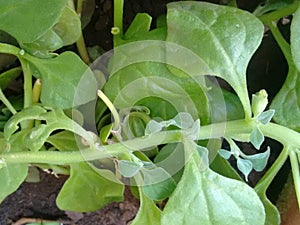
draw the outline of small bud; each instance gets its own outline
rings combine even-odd
[[[120,33],[120,29],[117,27],[112,27],[111,29],[111,33],[114,35],[118,35]]]
[[[252,95],[252,109],[253,115],[255,118],[259,116],[265,109],[268,103],[268,96],[267,92],[263,89],[264,90],[261,90],[255,94]]]

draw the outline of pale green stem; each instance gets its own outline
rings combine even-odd
[[[113,104],[104,93],[100,90],[98,90],[97,93],[100,99],[104,102],[111,112],[113,116],[114,120],[113,126],[113,130],[115,131],[119,130],[120,126],[120,120],[119,115],[116,109]]]
[[[114,26],[112,29],[112,33],[114,36],[114,47],[115,47],[119,46],[123,35],[123,12],[124,0],[114,0]]]
[[[89,65],[91,63],[88,52],[86,48],[85,41],[82,32],[79,38],[76,43],[76,44],[78,51],[79,54],[84,62]],[[81,19],[81,17],[83,6],[83,2],[86,0],[79,0],[77,1],[76,12]]]
[[[284,147],[282,151],[276,160],[264,175],[260,180],[255,187],[256,192],[260,194],[265,194],[266,191],[269,186],[287,159],[289,155],[289,153],[288,148]]]
[[[296,194],[297,197],[299,210],[300,210],[300,174],[299,163],[297,155],[294,151],[294,149],[291,149],[289,153],[291,165],[293,178],[294,181],[294,185]]]
[[[2,91],[1,87],[0,90],[0,99],[3,103],[10,111],[12,114],[16,114],[17,112],[10,102],[6,97]]]

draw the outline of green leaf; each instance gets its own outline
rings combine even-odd
[[[262,132],[259,128],[258,126],[255,126],[250,135],[250,141],[251,143],[255,148],[259,150],[261,145],[262,144],[264,140],[264,136]]]
[[[156,116],[165,119],[169,119],[179,112],[189,112],[194,119],[201,117],[201,124],[207,124],[209,120],[209,108],[207,98],[203,90],[205,85],[202,79],[194,79],[190,76],[184,70],[190,68],[179,62],[176,64],[170,59],[166,58],[166,51],[175,51],[178,58],[181,53],[176,50],[183,51],[187,50],[181,48],[174,44],[170,44],[162,41],[139,41],[120,46],[115,50],[115,54],[111,61],[111,75],[104,87],[104,92],[110,99],[118,109],[130,108],[138,104],[143,104],[145,100],[150,101],[154,98],[153,102],[161,99],[169,104],[158,104],[163,107],[158,109],[156,104],[145,104],[150,110],[157,112]],[[171,64],[182,69],[181,75],[179,76],[170,72]],[[183,53],[193,57],[189,51]],[[198,62],[197,57],[192,59]],[[166,112],[170,113],[166,117]],[[172,108],[170,111],[170,104]]]
[[[139,189],[140,203],[140,207],[138,212],[135,218],[131,223],[131,225],[139,225],[143,224],[152,225],[160,225],[161,216],[161,212],[157,207],[153,201],[151,200],[144,194],[142,189],[140,187]]]
[[[246,69],[250,59],[254,52],[258,47],[262,39],[263,33],[263,24],[253,15],[245,11],[230,7],[217,5],[203,2],[177,2],[168,4],[168,11],[167,18],[168,30],[167,41],[174,42],[193,51],[199,57],[202,62],[201,68],[198,72],[198,75],[215,75],[220,77],[227,81],[233,88],[239,97],[243,106],[247,117],[251,118],[251,112],[247,89],[246,78]],[[182,62],[194,67],[199,65],[191,65],[190,58],[181,57]]]
[[[33,105],[33,106],[26,108],[19,112],[9,119],[5,125],[4,130],[4,137],[7,139],[9,139],[12,134],[19,129],[19,125],[17,125],[23,121],[35,119],[39,118],[40,115],[46,112],[46,109],[43,108],[39,106]]]
[[[186,165],[183,176],[177,187],[167,203],[162,214],[162,225],[177,224],[183,225],[198,224],[200,220],[202,225],[208,225],[212,224],[217,225],[230,225],[234,224],[247,225],[252,224],[263,225],[265,221],[265,217],[264,208],[260,200],[254,190],[244,183],[239,181],[224,177],[208,169],[200,171],[198,166],[199,158],[197,154],[194,154],[194,156]]]
[[[97,210],[101,208],[109,203],[123,200],[124,185],[119,181],[111,171],[105,170],[101,170],[93,167],[87,163],[80,163],[76,164],[70,164],[70,176],[64,185],[57,198],[56,203],[60,209],[78,212],[88,212]]]
[[[81,23],[80,19],[78,15],[75,11],[68,7],[65,7],[62,12],[61,16],[57,24],[54,25],[53,29],[58,35],[61,39],[63,43],[63,46],[69,45],[75,43],[79,38],[81,34]]]
[[[2,161],[0,157],[1,164],[3,163],[3,167],[1,168],[0,169],[0,202],[1,202],[9,195],[17,190],[22,183],[23,183],[27,176],[28,170],[28,165],[23,163],[15,164],[6,164],[4,160],[3,162]],[[18,152],[23,151],[25,150],[22,144],[23,142],[24,135],[26,135],[28,131],[22,131],[17,134],[14,135],[8,143],[1,141],[1,150],[6,149],[5,145],[7,145],[8,144],[10,153],[11,152]]]
[[[44,34],[56,23],[57,23],[64,8],[66,4],[67,0],[22,0],[23,1],[16,0],[12,0],[8,1],[4,0],[0,0],[0,30],[3,30],[8,33],[22,43],[28,43],[32,42],[36,40]]]
[[[270,149],[269,146],[266,152],[265,150],[265,152],[252,155],[245,157],[248,160],[250,160],[253,166],[253,169],[259,172],[263,170],[266,166],[270,155]]]
[[[268,110],[264,112],[261,113],[257,118],[258,121],[265,125],[269,123],[273,117],[275,113],[275,110],[269,109],[271,110]]]
[[[260,16],[269,12],[279,10],[289,5],[295,1],[293,0],[266,0],[265,3],[261,4],[257,7],[253,13],[254,15],[259,16]]]
[[[224,149],[220,149],[218,152],[220,155],[221,156],[225,159],[229,159],[232,155],[233,153],[229,151]]]
[[[270,106],[270,108],[275,110],[275,114],[273,120],[277,123],[295,130],[300,132],[300,95],[299,97],[300,89],[300,72],[296,69],[294,65],[289,65],[289,71],[286,79],[282,87],[273,100]]]
[[[69,131],[61,131],[63,132],[55,133],[55,134],[48,137],[46,141],[47,142],[54,146],[57,149],[61,151],[74,151],[78,149],[78,145],[76,141],[74,133],[73,133]]]
[[[88,102],[95,99],[97,88],[97,83],[92,72],[86,64],[75,53],[69,52],[65,52],[55,58],[47,59],[41,59],[24,55],[24,57],[34,65],[39,72],[35,76],[42,79],[43,84],[42,85],[41,100],[43,104],[52,107],[65,109],[74,107]]]
[[[118,163],[119,169],[122,176],[127,177],[132,177],[137,174],[142,167],[143,167],[143,163],[134,162],[125,160],[120,160]]]
[[[240,158],[239,156],[237,159],[237,167],[239,170],[240,171],[244,174],[246,182],[247,180],[248,182],[248,176],[252,170],[253,168],[252,162],[249,160]]]
[[[141,170],[142,173],[144,178],[143,183],[143,191],[147,197],[153,200],[162,200],[170,196],[176,187],[176,183],[173,179],[164,169],[160,167],[157,167],[153,169],[145,169]]]
[[[135,38],[139,36],[142,36],[148,33],[150,29],[152,18],[151,16],[146,13],[137,13],[134,19],[127,30],[124,36],[124,39],[131,39]]]
[[[63,43],[60,37],[51,29],[44,34],[36,40],[34,42],[28,43],[21,43],[21,47],[26,51],[35,56],[43,58],[51,58],[54,56],[49,53],[52,51],[54,51],[62,47],[63,47]]]
[[[20,67],[16,67],[16,68],[11,69],[0,74],[0,88],[3,90],[7,88],[7,86],[9,86],[11,82],[15,79],[21,74],[22,70]]]

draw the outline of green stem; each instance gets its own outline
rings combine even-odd
[[[295,189],[296,194],[298,202],[298,206],[300,210],[300,175],[299,164],[297,155],[294,151],[294,149],[291,149],[290,153],[289,153],[291,165],[293,177]]]
[[[112,29],[112,33],[114,36],[114,47],[115,47],[119,46],[122,39],[123,33],[123,12],[124,0],[114,0],[114,26]]]
[[[8,44],[0,43],[0,53],[2,53],[14,55],[18,57],[19,57],[19,56],[21,49],[18,48],[12,45]]]
[[[113,104],[105,94],[100,90],[99,89],[97,93],[99,98],[104,102],[111,112],[114,118],[113,129],[115,131],[119,130],[120,128],[120,120],[119,115],[116,109]]]
[[[86,48],[85,41],[82,32],[79,38],[76,43],[76,44],[78,51],[79,54],[84,62],[89,65],[91,62],[89,57],[88,52]],[[83,2],[86,0],[79,0],[77,1],[76,12],[81,19],[81,17],[83,6]]]
[[[268,23],[270,29],[275,39],[282,51],[288,63],[288,64],[290,68],[293,64],[294,66],[293,61],[290,46],[284,38],[279,30],[277,26],[277,23],[273,21],[269,22],[271,23]]]
[[[288,148],[284,147],[282,151],[276,160],[264,175],[260,180],[255,187],[256,192],[260,194],[264,194],[271,183],[276,175],[279,171],[285,162],[288,157],[289,153]]]
[[[89,161],[109,157],[116,157],[121,156],[125,153],[131,153],[132,151],[136,151],[163,144],[179,142],[183,140],[183,134],[181,130],[172,130],[170,131],[164,131],[122,142],[104,146],[97,146],[91,145],[89,149],[78,151],[62,152],[50,151],[5,153],[0,155],[0,159],[4,160],[7,163],[43,163],[61,165],[85,161]],[[227,122],[208,125],[201,127],[201,131],[198,139],[203,140],[228,136],[226,137],[234,136],[238,134],[250,134],[255,124],[255,120],[237,120]],[[300,148],[300,134],[290,129],[276,124],[271,123],[260,127],[262,131],[266,136],[274,139],[284,144],[293,143],[294,148]],[[286,158],[282,156],[276,164],[278,167],[284,162]]]
[[[10,102],[6,97],[2,91],[1,87],[0,90],[0,99],[3,103],[10,111],[12,114],[16,114],[17,112]]]
[[[298,8],[300,4],[300,2],[299,1],[295,1],[295,2],[287,6],[280,9],[263,15],[259,17],[258,18],[265,24],[267,24],[271,22],[272,21],[276,21],[280,19],[281,18],[285,17],[294,13]]]
[[[19,57],[19,59],[21,63],[22,68],[24,77],[24,108],[26,108],[32,105],[32,75],[30,67],[28,61],[24,59],[21,57]],[[21,126],[22,126],[23,130],[25,128],[29,128],[33,126],[33,121],[24,121]]]

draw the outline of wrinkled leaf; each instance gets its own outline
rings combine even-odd
[[[98,210],[109,203],[123,200],[124,185],[120,183],[112,172],[107,170],[100,170],[93,167],[86,163],[79,163],[77,164],[71,164],[70,176],[65,183],[58,196],[56,202],[60,209],[78,212],[86,212]]]
[[[4,30],[15,38],[22,43],[27,43],[32,42],[36,40],[48,31],[54,24],[58,22],[60,16],[66,4],[67,0],[21,0],[23,1],[16,0],[12,0],[8,1],[4,0],[0,0],[0,30]]]
[[[251,117],[251,112],[246,83],[246,69],[249,61],[254,52],[258,47],[262,39],[263,33],[263,24],[253,15],[245,11],[230,7],[223,6],[202,2],[195,2],[189,1],[187,2],[177,2],[168,4],[168,11],[167,18],[168,30],[167,41],[174,42],[191,50],[202,60],[202,69],[198,71],[198,75],[215,75],[224,79],[233,87],[240,99],[244,108],[247,117]],[[190,58],[181,57],[182,63],[190,64]]]
[[[198,224],[201,220],[201,224],[228,225],[236,224],[247,225],[251,224],[262,225],[264,224],[265,218],[264,208],[260,200],[254,190],[242,182],[230,179],[217,174],[209,169],[200,172],[198,166],[199,160],[197,154],[194,154],[194,156],[186,165],[183,176],[177,187],[167,203],[162,214],[162,225],[177,224],[183,225]]]
[[[65,52],[55,58],[47,59],[42,59],[25,56],[37,69],[39,73],[34,75],[42,79],[42,85],[41,100],[44,105],[65,109],[83,104],[95,99],[97,87],[97,83],[92,72],[89,68],[75,53],[69,52]]]
[[[140,203],[140,207],[138,212],[135,218],[132,222],[131,225],[139,225],[143,224],[152,225],[158,225],[160,224],[161,216],[161,212],[157,207],[153,201],[151,200],[144,194],[142,189],[140,187],[139,189]]]

